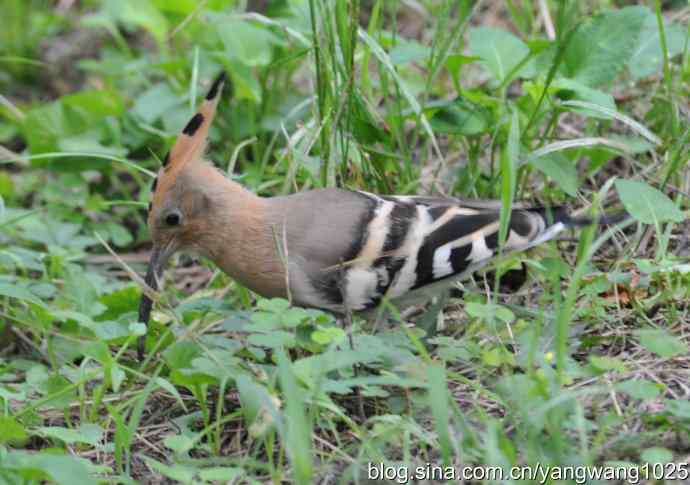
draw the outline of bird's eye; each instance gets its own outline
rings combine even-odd
[[[181,215],[179,211],[173,211],[166,215],[165,220],[166,225],[171,227],[176,226],[178,226],[181,222]]]

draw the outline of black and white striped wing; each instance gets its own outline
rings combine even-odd
[[[363,222],[363,239],[358,255],[347,265],[345,292],[349,309],[363,310],[373,307],[385,296],[396,300],[409,293],[448,279],[456,279],[476,270],[488,262],[498,251],[500,203],[485,201],[464,201],[429,197],[381,196],[360,192],[370,199],[373,209],[368,220]],[[504,249],[510,251],[526,249],[552,238],[567,227],[569,219],[564,211],[556,209],[553,213],[540,209],[519,208],[512,211],[508,236]]]

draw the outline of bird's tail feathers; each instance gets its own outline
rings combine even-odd
[[[548,226],[558,223],[562,223],[567,228],[574,228],[592,225],[614,225],[624,221],[631,216],[625,211],[598,215],[594,217],[586,216],[574,216],[564,207],[558,206],[556,207],[541,207],[528,209],[532,212],[536,212],[542,216]]]

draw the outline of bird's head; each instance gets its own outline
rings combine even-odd
[[[189,121],[164,160],[163,164],[151,188],[152,195],[148,211],[148,225],[153,244],[145,281],[153,290],[158,289],[158,281],[170,256],[179,249],[195,247],[200,233],[208,229],[211,205],[213,185],[207,181],[218,175],[214,168],[202,160],[210,125],[213,120],[217,104],[221,94],[225,77],[222,72],[214,82],[198,111]],[[141,299],[139,310],[139,320],[148,324],[152,303],[151,299],[144,294]],[[139,344],[140,359],[143,352],[143,339]]]

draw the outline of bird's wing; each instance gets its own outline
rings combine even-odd
[[[497,253],[500,213],[500,203],[489,201],[467,201],[449,198],[401,196],[379,196],[367,193],[333,189],[306,193],[298,198],[286,197],[282,202],[288,213],[301,214],[300,220],[291,217],[287,222],[291,267],[291,279],[297,303],[340,311],[347,307],[354,311],[370,309],[385,296],[394,299],[441,281],[468,274],[485,264]],[[571,219],[563,209],[521,208],[512,211],[505,251],[523,250],[552,238],[567,227],[579,221]]]

